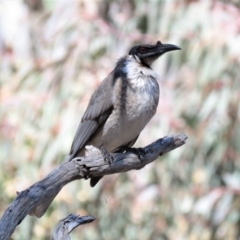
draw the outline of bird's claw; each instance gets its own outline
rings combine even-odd
[[[142,162],[146,153],[143,148],[135,148],[127,147],[123,147],[123,150],[129,152],[130,152],[138,156],[139,160]]]
[[[106,161],[110,166],[113,160],[113,156],[107,151],[105,147],[101,144],[99,147],[99,149],[101,152],[104,159],[104,161]]]

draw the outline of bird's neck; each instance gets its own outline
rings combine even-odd
[[[152,85],[154,82],[154,85],[159,78],[158,74],[155,72],[149,67],[143,65],[140,60],[130,55],[131,56],[129,56],[125,58],[124,67],[124,72],[126,73],[129,83],[133,86],[141,88],[145,88],[146,86],[150,84]]]

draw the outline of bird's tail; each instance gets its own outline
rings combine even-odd
[[[90,186],[93,187],[97,184],[102,177],[93,177],[95,178],[91,178],[90,181]]]

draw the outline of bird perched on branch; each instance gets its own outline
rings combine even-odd
[[[79,125],[72,144],[69,156],[70,160],[79,156],[84,156],[84,149],[86,145],[92,145],[96,147],[103,146],[109,153],[124,151],[124,148],[133,146],[141,132],[156,112],[159,99],[159,86],[157,81],[158,75],[154,72],[150,66],[160,56],[167,52],[180,49],[179,47],[169,44],[162,44],[159,40],[156,45],[144,44],[135,46],[130,50],[128,55],[120,59],[117,63],[115,68],[100,84],[93,94],[86,110]],[[90,184],[93,188],[102,177],[91,178]]]

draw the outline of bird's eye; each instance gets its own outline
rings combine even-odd
[[[139,50],[140,53],[144,53],[148,50],[144,47],[140,47]]]

